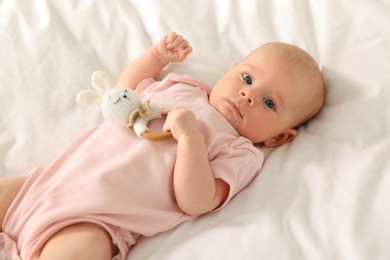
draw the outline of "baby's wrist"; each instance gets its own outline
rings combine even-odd
[[[177,138],[177,140],[180,144],[180,142],[198,143],[204,141],[204,137],[202,133],[199,131],[193,131],[190,133],[185,133],[181,134],[181,136]]]
[[[164,57],[163,56],[161,53],[158,49],[157,45],[153,45],[150,49],[151,52],[154,57],[158,60],[159,60],[160,63],[165,66],[169,64],[170,62]]]

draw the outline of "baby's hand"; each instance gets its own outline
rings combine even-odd
[[[196,117],[192,111],[183,107],[171,107],[163,109],[162,113],[168,116],[167,117],[163,127],[163,131],[169,130],[177,141],[180,141],[180,138],[192,136],[200,136],[201,134]]]
[[[155,54],[161,61],[166,63],[173,62],[181,62],[192,52],[192,48],[189,44],[187,40],[185,40],[182,36],[177,34],[174,32],[170,32],[161,39],[160,42],[155,45]]]

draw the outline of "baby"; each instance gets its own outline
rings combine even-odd
[[[188,76],[170,74],[161,81],[154,80],[170,62],[182,62],[193,49],[183,37],[171,32],[127,67],[116,84],[134,89],[144,99],[150,100],[151,104],[162,107],[167,119],[154,119],[150,124],[151,130],[170,131],[175,139],[159,142],[152,142],[138,137],[127,129],[106,122],[89,130],[78,138],[69,146],[46,168],[36,167],[26,176],[0,180],[0,222],[2,223],[0,237],[11,259],[113,259],[125,259],[128,252],[139,236],[150,236],[172,228],[185,221],[208,212],[221,209],[232,197],[249,184],[260,171],[264,157],[262,151],[253,144],[274,148],[292,141],[298,134],[297,127],[313,117],[324,105],[324,84],[319,70],[314,60],[303,50],[285,43],[270,43],[260,46],[240,62],[234,65],[211,89],[203,83]]]

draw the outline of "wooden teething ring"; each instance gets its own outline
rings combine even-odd
[[[155,141],[162,141],[167,140],[173,137],[171,132],[169,131],[167,131],[159,133],[152,132],[148,130],[147,130],[142,133],[141,134],[142,137],[148,140]]]
[[[147,126],[150,120],[164,117],[161,112],[161,109],[156,107],[149,107],[149,101],[145,101],[143,104],[141,109],[134,110],[130,116],[129,123],[128,127],[136,132],[137,135],[148,140],[155,141],[162,141],[167,140],[173,137],[170,131],[158,132],[153,132],[149,130],[148,126]]]

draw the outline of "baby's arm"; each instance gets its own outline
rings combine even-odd
[[[1,179],[0,180],[0,232],[3,232],[2,227],[4,218],[7,211],[9,207],[19,192],[23,185],[26,180],[26,176],[20,176],[16,177],[12,177]]]
[[[229,191],[229,185],[224,181],[220,179],[215,179],[210,167],[207,155],[207,150],[204,138],[199,128],[198,123],[192,111],[181,107],[170,107],[162,112],[167,114],[167,118],[162,130],[170,130],[178,143],[177,151],[177,155],[174,172],[173,181],[175,196],[177,202],[180,209],[187,214],[192,215],[200,215],[214,209],[223,203],[227,198]]]
[[[135,89],[142,80],[149,77],[156,78],[164,67],[168,65],[171,62],[181,62],[191,53],[192,49],[188,42],[181,36],[173,32],[170,32],[161,39],[158,43],[154,45],[134,61],[128,65],[117,83],[117,86],[126,86]]]

